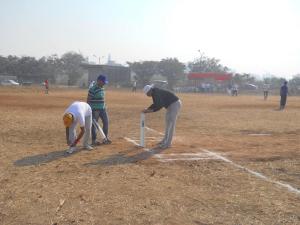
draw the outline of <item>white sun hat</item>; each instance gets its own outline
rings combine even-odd
[[[153,85],[147,85],[143,88],[143,91],[146,95],[153,87]]]

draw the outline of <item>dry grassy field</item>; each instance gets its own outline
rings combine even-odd
[[[146,125],[152,129],[146,132],[147,149],[139,148],[128,140],[138,140],[140,111],[151,103],[151,99],[140,93],[132,93],[127,90],[107,89],[107,101],[110,124],[109,133],[113,144],[100,146],[91,151],[79,151],[70,155],[65,154],[66,146],[62,114],[69,104],[76,100],[86,101],[87,90],[73,89],[51,89],[49,95],[45,95],[40,88],[1,88],[0,95],[0,225],[67,225],[71,224],[92,225],[112,224],[155,225],[164,224],[168,225],[249,224],[300,224],[300,97],[288,97],[287,107],[285,111],[277,111],[279,100],[278,96],[272,96],[265,102],[262,96],[240,96],[236,97],[215,95],[187,94],[178,94],[184,104],[177,124],[176,135],[172,148],[163,151],[153,148],[164,129],[164,110],[146,116]]]

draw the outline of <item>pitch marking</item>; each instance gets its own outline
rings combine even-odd
[[[300,195],[300,190],[294,187],[289,184],[283,183],[279,181],[273,180],[270,178],[260,173],[247,168],[236,163],[232,161],[227,158],[220,155],[212,151],[210,151],[206,149],[201,149],[200,147],[200,151],[201,150],[209,154],[210,154],[218,159],[228,163],[232,165],[237,168],[241,169],[259,178],[271,183],[278,185],[278,186],[286,188],[289,191],[298,195]],[[150,129],[153,131],[157,133],[161,133],[153,129]]]
[[[291,192],[295,193],[299,195],[300,195],[300,190],[291,186],[292,185],[287,184],[277,181],[271,179],[260,173],[247,168],[236,163],[214,152],[210,151],[206,149],[200,149],[203,150],[205,152],[210,154],[221,160],[230,164],[237,168],[241,169],[259,178],[269,182],[285,188]]]

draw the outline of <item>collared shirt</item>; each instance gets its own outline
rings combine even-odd
[[[105,109],[105,95],[104,88],[102,87],[100,87],[96,84],[90,88],[88,94],[89,100],[88,102],[92,109],[92,110],[96,110]]]
[[[149,108],[150,110],[151,108],[154,112],[159,110],[163,107],[167,108],[173,103],[179,100],[179,98],[173,93],[167,90],[162,89],[158,88],[153,88],[152,91],[152,95],[153,103]]]

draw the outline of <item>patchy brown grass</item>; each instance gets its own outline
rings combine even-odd
[[[68,156],[63,153],[66,149],[64,129],[61,117],[66,107],[74,100],[86,100],[86,90],[68,89],[52,89],[49,95],[44,95],[40,88],[0,88],[0,224],[50,224],[96,224],[193,224],[197,225],[212,224],[300,224],[300,196],[283,188],[258,178],[219,160],[184,161],[165,163],[160,162],[142,150],[125,141],[124,137],[138,138],[140,110],[149,105],[152,101],[141,93],[135,94],[125,90],[107,90],[107,101],[110,120],[110,134],[113,144],[99,147],[90,152],[84,151]],[[284,182],[300,190],[300,128],[300,97],[289,97],[286,111],[277,111],[279,98],[272,95],[268,101],[263,101],[261,96],[243,96],[235,97],[211,95],[179,94],[183,102],[183,107],[177,126],[177,132],[173,147],[163,154],[201,152],[200,148],[205,148],[222,154],[237,163],[255,171],[260,172],[274,180]],[[164,127],[164,110],[155,114],[147,115],[146,122],[148,126],[162,132]],[[268,136],[250,136],[258,133],[269,134]],[[152,132],[147,132],[147,136],[158,136]],[[148,148],[155,144],[148,141]]]

